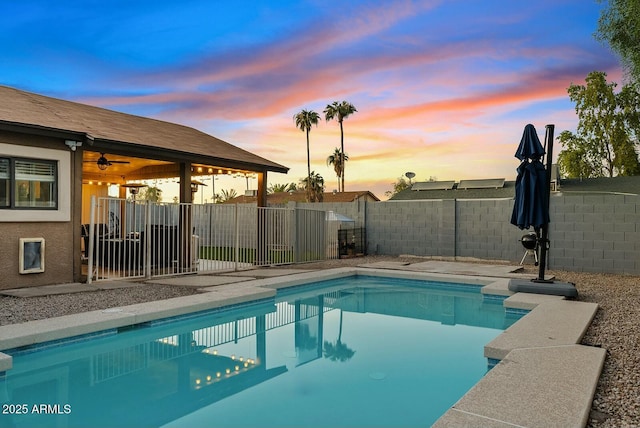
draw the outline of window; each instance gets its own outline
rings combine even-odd
[[[10,187],[9,164],[9,160],[0,158],[0,208],[5,208],[10,207]]]
[[[57,163],[53,161],[19,158],[0,158],[0,208],[19,209],[57,209]]]

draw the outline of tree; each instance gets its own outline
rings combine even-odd
[[[331,104],[327,105],[324,111],[326,121],[337,119],[340,125],[341,139],[340,153],[344,156],[345,154],[344,147],[344,143],[343,120],[357,111],[353,104],[346,101],[339,102],[335,101]],[[342,168],[341,185],[341,191],[344,192],[345,190],[344,182],[345,178],[345,160],[344,157],[341,161]]]
[[[228,190],[224,189],[222,189],[220,198],[220,202],[225,202],[230,200],[238,196],[238,195],[235,189]]]
[[[403,178],[405,177],[399,177],[395,183],[392,183],[393,189],[392,191],[386,191],[384,194],[390,198],[394,196],[400,192],[409,188],[410,186],[408,182]]]
[[[625,85],[620,93],[616,94],[614,90],[617,85],[613,82],[606,83],[606,73],[595,71],[586,76],[586,85],[571,84],[568,89],[569,97],[576,105],[575,109],[579,119],[576,135],[567,130],[560,134],[560,141],[566,146],[559,154],[560,170],[570,178],[611,177],[618,175],[640,175],[640,164],[636,150],[637,139],[640,134],[640,96],[633,86]]]
[[[304,190],[305,189],[307,197],[307,202],[323,202],[324,187],[325,189],[323,176],[312,171],[309,176],[305,178],[300,180],[302,186]]]
[[[584,142],[570,131],[562,131],[558,138],[564,149],[558,154],[558,165],[561,176],[571,178],[594,178],[601,175],[601,170],[600,166],[594,159],[590,159],[584,147]]]
[[[147,186],[149,187],[144,187],[140,189],[140,194],[139,199],[144,200],[142,201],[158,202],[162,201],[162,189],[154,186]]]
[[[613,51],[619,55],[626,73],[630,80],[640,86],[640,35],[640,0],[607,0],[608,7],[601,11],[596,34],[596,38],[602,42],[607,42]],[[602,4],[604,0],[599,0]]]
[[[275,193],[279,193],[295,191],[297,190],[297,186],[296,183],[285,183],[283,184],[271,184],[267,190],[267,193],[271,194]]]
[[[355,351],[350,348],[342,342],[341,338],[342,334],[343,318],[343,312],[341,308],[340,313],[339,330],[339,334],[336,342],[334,343],[328,341],[324,341],[324,345],[323,354],[325,358],[328,358],[332,361],[336,361],[345,362],[351,358],[352,358],[355,353]]]
[[[350,159],[346,153],[343,157],[339,148],[336,147],[333,154],[330,155],[327,159],[327,165],[333,165],[336,174],[338,179],[338,191],[341,191],[340,181],[344,168],[343,161],[347,161]]]
[[[304,109],[298,113],[294,115],[294,121],[297,128],[304,132],[306,131],[307,164],[308,168],[308,177],[311,177],[310,158],[310,152],[309,135],[312,125],[317,125],[319,120],[319,114],[312,110],[308,110]]]

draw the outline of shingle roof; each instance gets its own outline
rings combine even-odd
[[[627,176],[623,177],[616,177],[610,178],[606,177],[587,179],[565,179],[561,180],[559,191],[564,193],[577,192],[600,193],[611,193],[640,194],[640,176]]]
[[[214,164],[216,160],[230,160],[242,165],[278,172],[287,172],[288,168],[268,160],[193,128],[169,122],[127,114],[92,106],[44,96],[27,92],[0,85],[0,123],[44,130],[61,130],[88,136],[96,142],[107,143],[122,143],[152,150],[162,149],[175,154],[199,156]]]
[[[413,200],[436,199],[478,199],[511,198],[515,196],[515,181],[505,181],[504,187],[496,189],[462,189],[440,190],[424,190],[418,191],[409,189],[402,191],[390,198],[390,200]],[[566,194],[575,193],[611,193],[640,194],[640,176],[633,176],[631,177],[597,178],[589,179],[564,179],[560,181],[560,185],[558,191]]]

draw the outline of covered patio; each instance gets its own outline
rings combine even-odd
[[[46,153],[51,153],[57,165],[55,180],[55,212],[26,214],[24,209],[14,211],[11,203],[4,220],[17,223],[16,236],[39,234],[46,235],[47,221],[55,221],[56,248],[60,251],[59,238],[72,242],[73,275],[66,280],[61,273],[50,279],[50,284],[81,280],[82,241],[82,225],[89,223],[89,211],[91,196],[107,196],[107,184],[120,186],[119,197],[125,199],[127,186],[142,180],[173,179],[179,182],[179,203],[192,203],[192,182],[195,176],[199,177],[226,174],[251,174],[257,177],[257,206],[266,205],[267,172],[287,173],[288,168],[247,151],[191,127],[35,94],[8,87],[0,87],[0,136],[4,144],[0,148],[0,157],[6,157],[8,162],[25,157],[50,158]],[[30,285],[45,285],[43,277],[17,277]],[[20,226],[23,222],[41,222],[40,227]],[[60,230],[61,223],[69,226]],[[13,248],[4,251],[14,253]]]

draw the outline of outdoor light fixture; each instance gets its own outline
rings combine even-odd
[[[193,181],[190,182],[190,189],[192,197],[192,203],[193,201],[194,195],[198,190],[198,186],[206,186],[206,184],[205,183],[193,180]]]
[[[70,149],[70,150],[75,152],[77,148],[82,146],[82,142],[78,141],[70,140],[66,140],[65,143]]]
[[[137,195],[142,187],[147,187],[147,185],[146,184],[136,183],[128,183],[121,185],[122,187],[129,188],[129,192],[133,197],[134,202],[135,200]]]

